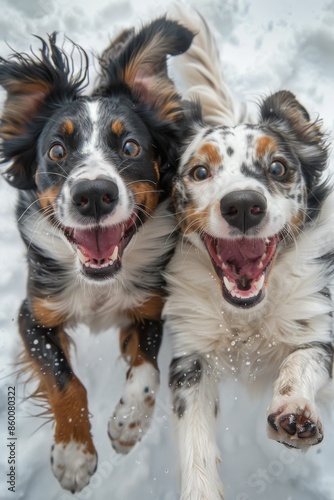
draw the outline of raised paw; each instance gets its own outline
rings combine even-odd
[[[120,400],[110,421],[108,427],[108,432],[113,447],[118,453],[127,454],[146,432],[149,427],[153,415],[156,395],[159,385],[159,372],[149,363],[143,363],[142,365],[131,368],[128,373],[124,394]]]
[[[322,425],[315,407],[312,403],[305,399],[286,401],[279,405],[271,407],[268,417],[268,437],[282,443],[289,447],[300,449],[306,449],[321,442],[323,438],[323,434]]]
[[[95,473],[97,466],[97,455],[95,451],[92,453],[87,449],[87,445],[72,440],[67,443],[58,443],[53,445],[51,449],[51,465],[54,474],[63,488],[72,492],[73,493],[79,492],[89,483],[91,476]]]

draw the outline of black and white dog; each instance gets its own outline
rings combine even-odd
[[[175,247],[174,220],[170,217],[169,202],[163,190],[165,173],[175,168],[183,118],[181,102],[167,73],[166,55],[177,55],[188,49],[193,37],[192,33],[177,23],[162,17],[145,26],[137,33],[132,30],[126,31],[109,47],[101,58],[102,72],[98,87],[93,96],[83,96],[89,63],[85,51],[76,46],[83,65],[76,74],[73,69],[74,63],[56,43],[56,35],[43,42],[40,54],[16,54],[0,61],[0,84],[8,94],[1,117],[2,161],[12,161],[6,173],[7,182],[20,190],[17,213],[21,235],[26,244],[29,270],[27,295],[19,314],[19,329],[25,346],[27,367],[40,380],[36,395],[46,398],[55,422],[54,442],[51,458],[53,472],[65,489],[78,492],[88,483],[97,466],[97,457],[91,434],[86,390],[72,370],[69,354],[70,340],[65,330],[81,322],[88,324],[92,330],[98,331],[116,325],[121,326],[121,350],[130,366],[123,395],[109,423],[108,431],[114,447],[118,452],[127,453],[144,434],[152,417],[159,380],[157,361],[162,332],[163,278],[161,274]]]
[[[182,237],[168,268],[169,297],[164,310],[167,327],[171,334],[173,357],[170,368],[170,384],[178,431],[178,442],[181,466],[181,500],[215,500],[223,498],[223,490],[217,470],[219,454],[215,441],[215,421],[218,410],[217,381],[232,376],[244,381],[250,386],[273,379],[273,396],[267,416],[269,437],[292,448],[306,449],[323,441],[323,430],[315,399],[332,377],[333,346],[332,323],[333,302],[331,295],[334,266],[333,196],[329,182],[323,181],[322,176],[327,166],[327,148],[320,122],[311,120],[309,114],[290,91],[280,91],[264,99],[260,105],[259,118],[255,124],[239,123],[239,116],[220,73],[215,43],[205,22],[195,14],[189,17],[181,10],[180,17],[185,25],[199,33],[189,51],[181,57],[178,68],[183,75],[189,98],[197,97],[202,105],[203,120],[198,119],[184,147],[174,184],[173,197]]]

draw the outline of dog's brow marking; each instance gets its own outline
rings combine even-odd
[[[121,136],[121,135],[124,131],[124,124],[119,120],[115,120],[112,124],[112,132],[116,134],[117,136]]]
[[[69,119],[67,119],[62,125],[60,130],[62,134],[67,135],[73,135],[75,128],[73,121]]]
[[[267,153],[272,153],[277,149],[277,145],[275,140],[272,138],[268,136],[262,136],[257,140],[256,145],[256,156],[259,157],[263,156]]]
[[[213,143],[207,143],[202,145],[198,151],[198,155],[197,156],[202,158],[212,165],[220,165],[222,161],[222,158],[218,151],[216,147]]]

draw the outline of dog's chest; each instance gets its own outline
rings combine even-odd
[[[146,298],[145,294],[139,290],[134,289],[130,292],[125,290],[120,281],[115,281],[114,283],[103,286],[97,286],[89,283],[79,284],[65,290],[57,300],[56,308],[62,310],[68,318],[67,322],[69,326],[74,326],[78,323],[84,323],[93,331],[98,332],[116,326],[124,326],[128,321],[128,312],[143,302]]]

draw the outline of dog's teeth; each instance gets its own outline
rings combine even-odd
[[[80,250],[81,249],[77,248],[77,254],[79,259],[82,264],[85,264],[87,259],[84,255]]]
[[[223,280],[226,287],[229,292],[231,292],[234,286],[234,283],[229,281],[225,276],[224,276]]]
[[[256,280],[255,284],[254,282],[254,286],[258,292],[259,291],[262,289],[264,282],[265,277],[263,273],[257,282]]]
[[[117,259],[118,255],[118,246],[116,246],[114,250],[112,255],[109,257],[109,261],[112,263]]]
[[[267,245],[270,243],[270,239],[268,238],[267,239],[266,237],[265,242]]]
[[[263,263],[261,260],[257,266],[260,270],[261,269],[263,268]]]
[[[261,261],[264,261],[266,259],[267,255],[267,253],[264,253],[261,257]]]

